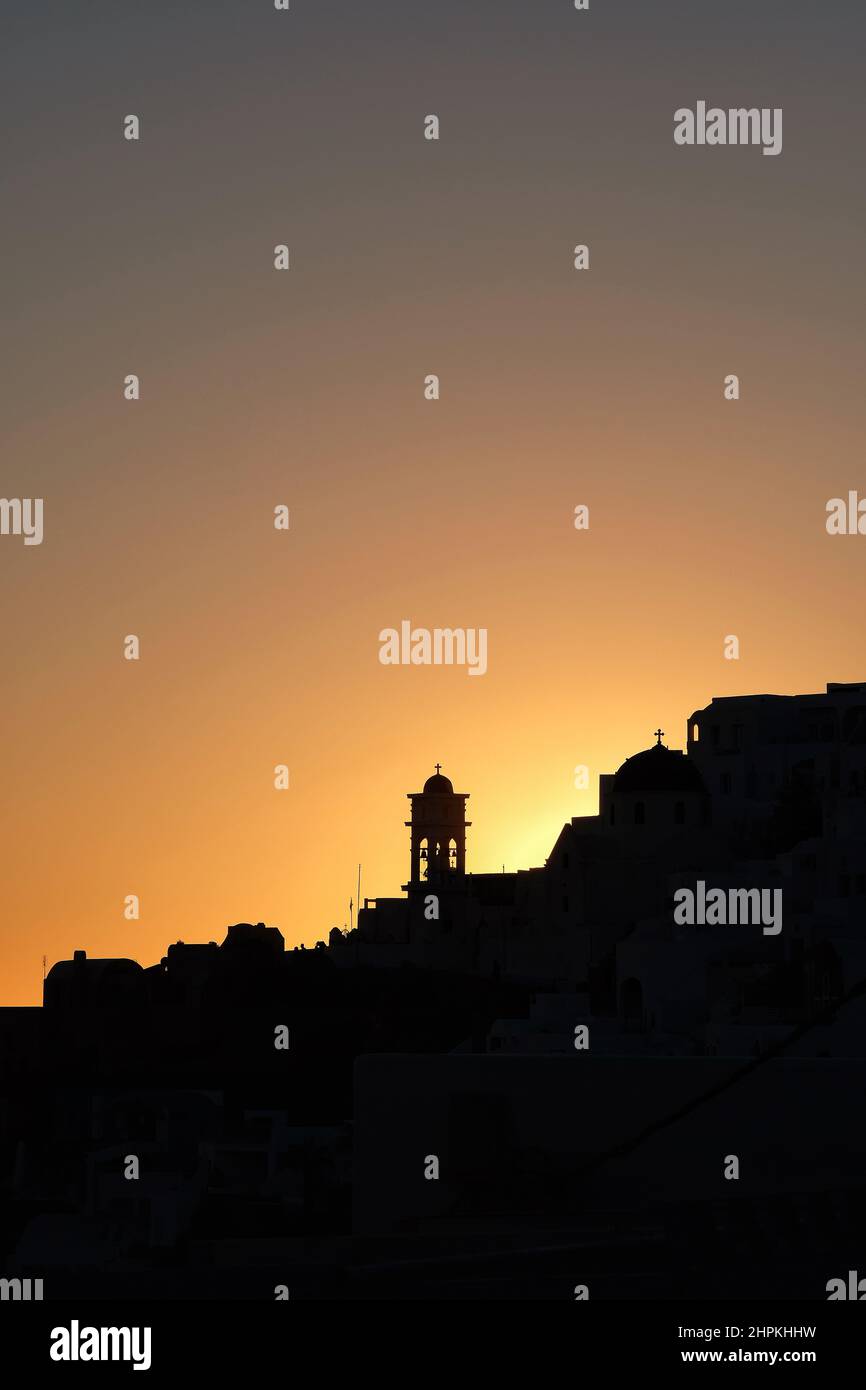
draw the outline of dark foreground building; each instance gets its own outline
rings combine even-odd
[[[599,813],[565,825],[543,866],[507,875],[467,872],[467,800],[438,769],[410,799],[410,865],[403,897],[365,900],[356,931],[288,952],[276,927],[238,923],[220,944],[173,944],[158,965],[89,959],[83,949],[48,972],[42,1009],[0,1009],[0,1276],[42,1279],[46,1297],[273,1298],[280,1287],[296,1298],[825,1298],[827,1282],[862,1264],[866,1221],[866,1003],[866,685],[829,686],[825,695],[720,699],[690,716],[685,753],[656,742],[601,779]]]

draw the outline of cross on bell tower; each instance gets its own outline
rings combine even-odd
[[[664,732],[661,728],[660,728],[653,732],[657,738],[657,746],[661,746],[661,742]]]
[[[467,794],[454,792],[452,782],[441,773],[441,764],[437,762],[435,774],[428,778],[421,792],[408,794],[411,805],[411,819],[405,823],[410,829],[410,880],[407,888],[424,884],[442,886],[465,874],[466,829],[472,824],[465,819]]]

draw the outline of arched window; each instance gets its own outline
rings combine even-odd
[[[635,802],[634,811],[634,823],[637,825],[645,825],[645,804],[641,801]]]
[[[674,808],[674,824],[681,825],[685,824],[686,816],[686,812],[685,803],[682,801],[676,801]]]
[[[692,741],[696,743],[699,741],[700,730],[697,721],[692,726]]]

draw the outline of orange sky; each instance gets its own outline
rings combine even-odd
[[[0,1003],[38,1003],[43,965],[79,949],[155,962],[170,941],[221,939],[230,922],[261,919],[310,944],[346,919],[360,859],[366,895],[397,893],[408,864],[407,800],[438,762],[469,800],[468,867],[483,870],[541,864],[565,819],[596,809],[597,777],[649,742],[659,722],[671,746],[684,746],[686,715],[718,694],[821,691],[827,682],[866,679],[862,600],[866,537],[827,537],[825,502],[866,484],[863,466],[862,203],[837,137],[850,111],[853,71],[844,52],[753,45],[691,54],[685,99],[680,46],[563,48],[555,28],[526,55],[519,28],[499,30],[495,53],[473,32],[454,61],[397,33],[392,54],[355,67],[308,15],[289,57],[260,29],[226,68],[238,32],[215,17],[202,53],[184,19],[142,49],[108,33],[66,73],[59,45],[38,71],[51,88],[54,122],[25,85],[4,264],[11,267],[13,360],[2,493],[45,498],[45,543],[0,536],[5,709]],[[676,150],[671,113],[693,94],[785,108],[785,152]],[[377,634],[407,618],[418,626],[486,627],[489,671],[381,666]],[[142,107],[149,119],[140,149],[122,148],[117,114]],[[424,113],[447,115],[438,148],[420,138]],[[271,247],[284,239],[292,246],[292,271],[270,269]],[[125,404],[121,380],[141,374],[143,400]],[[590,272],[570,266],[576,241],[591,244]],[[141,662],[121,659],[125,634],[140,635]],[[742,400],[723,401],[726,373],[741,375]],[[442,400],[422,399],[427,373],[441,375]],[[272,530],[276,504],[291,507],[290,532]],[[289,764],[290,790],[273,790],[274,764]],[[124,897],[140,895],[141,921],[124,921]],[[740,662],[722,659],[727,633],[741,638]],[[576,504],[590,506],[590,531],[572,529]],[[590,791],[572,788],[577,763],[591,767]]]

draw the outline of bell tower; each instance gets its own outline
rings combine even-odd
[[[411,859],[409,888],[428,884],[442,886],[465,875],[466,829],[472,824],[465,819],[466,805],[469,794],[455,793],[451,781],[441,773],[441,766],[437,762],[435,774],[427,779],[421,792],[408,794],[411,805],[411,819],[405,823],[411,831]]]

